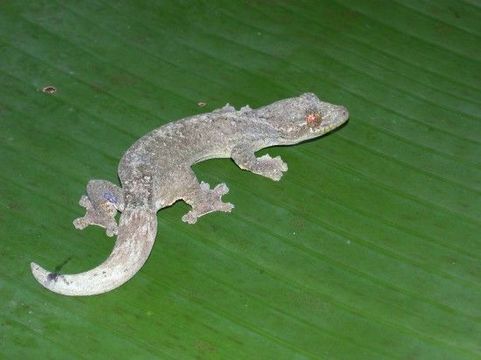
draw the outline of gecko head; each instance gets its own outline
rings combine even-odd
[[[307,93],[300,96],[279,101],[273,104],[260,109],[261,115],[279,131],[279,135],[285,144],[292,144],[321,136],[335,129],[347,121],[349,116],[348,110],[344,106],[336,105],[321,101],[314,93]]]

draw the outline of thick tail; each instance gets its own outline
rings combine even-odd
[[[112,253],[102,264],[91,270],[77,274],[67,275],[52,273],[44,269],[35,263],[31,263],[32,273],[39,283],[49,290],[63,295],[74,296],[84,296],[101,294],[119,287],[133,277],[143,266],[149,256],[155,240],[157,228],[157,219],[154,211],[142,209],[127,209],[121,214],[118,236]]]

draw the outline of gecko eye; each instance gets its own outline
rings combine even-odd
[[[322,119],[321,114],[318,112],[308,112],[305,116],[305,120],[307,124],[307,126],[311,127],[315,127],[319,125],[321,123]]]

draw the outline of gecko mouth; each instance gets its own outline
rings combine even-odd
[[[326,132],[330,131],[340,126],[346,122],[349,118],[349,113],[347,109],[343,106],[339,106],[333,113],[328,115],[321,124],[321,128]]]

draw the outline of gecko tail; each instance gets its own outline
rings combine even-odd
[[[127,209],[121,214],[118,235],[111,255],[100,265],[88,271],[76,274],[59,274],[47,271],[36,263],[31,263],[32,274],[39,283],[50,291],[67,296],[87,296],[105,293],[122,285],[132,278],[142,267],[147,260],[154,244],[157,230],[157,219],[155,211],[143,209]]]

